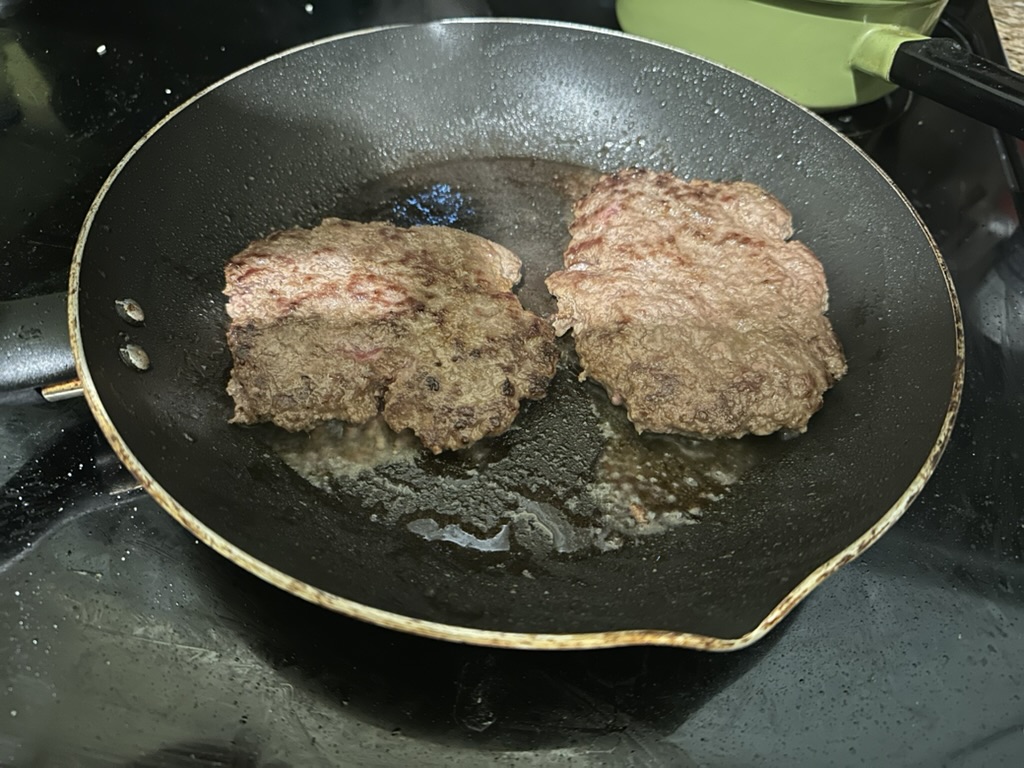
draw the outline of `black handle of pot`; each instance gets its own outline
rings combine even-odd
[[[889,81],[1020,138],[1024,138],[1024,76],[971,53],[955,41],[948,39],[927,39],[904,42],[897,49],[889,71]]]
[[[67,318],[67,295],[62,293],[9,301],[0,302],[0,406],[43,401],[42,389],[46,386],[75,380],[77,376],[70,346]]]

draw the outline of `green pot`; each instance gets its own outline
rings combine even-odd
[[[739,71],[812,109],[831,110],[871,102],[896,88],[889,73],[898,49],[909,41],[926,41],[948,0],[617,0],[616,9],[622,30],[673,45]]]

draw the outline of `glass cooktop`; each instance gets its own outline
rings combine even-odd
[[[1024,472],[1019,435],[1024,427],[1024,242],[1021,235],[1020,146],[986,127],[925,100],[896,96],[894,104],[830,116],[887,170],[924,218],[953,270],[967,325],[968,365],[963,407],[951,446],[922,496],[884,539],[822,586],[766,639],[745,651],[724,655],[652,648],[560,653],[503,651],[430,641],[377,628],[326,612],[266,585],[201,545],[142,492],[109,451],[82,401],[0,408],[0,764],[34,766],[571,765],[575,766],[1010,765],[1024,758]],[[420,21],[455,15],[553,16],[548,2],[435,1],[90,3],[0,0],[0,301],[62,291],[78,227],[101,182],[123,153],[164,113],[207,84],[263,56],[328,34],[394,21]],[[937,34],[956,37],[988,56],[1002,56],[986,2],[951,2]],[[611,1],[559,3],[558,18],[614,27]]]

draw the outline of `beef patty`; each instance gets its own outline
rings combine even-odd
[[[380,413],[393,430],[411,429],[432,452],[465,447],[484,436],[500,434],[512,424],[523,398],[541,399],[554,372],[558,355],[551,325],[523,308],[511,289],[520,277],[521,261],[505,248],[475,235],[442,227],[400,228],[382,223],[361,223],[328,219],[314,229],[291,229],[250,244],[225,266],[227,311],[231,321],[226,335],[234,363],[227,389],[235,402],[234,423],[272,422],[290,431],[307,430],[326,419],[363,423]]]
[[[624,404],[637,431],[676,432],[707,437],[738,437],[748,433],[767,434],[782,429],[805,431],[810,416],[821,407],[823,394],[847,369],[840,345],[826,316],[828,294],[822,264],[804,244],[792,240],[792,218],[784,206],[760,187],[749,183],[685,182],[671,174],[630,168],[601,178],[575,205],[570,244],[564,254],[565,269],[550,275],[546,284],[559,303],[553,323],[559,336],[572,329],[584,377],[600,381],[616,404]]]

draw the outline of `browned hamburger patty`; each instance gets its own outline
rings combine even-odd
[[[521,261],[505,248],[475,235],[442,227],[399,228],[385,223],[361,223],[328,219],[314,229],[290,229],[250,244],[225,266],[227,309],[231,322],[226,336],[234,362],[227,389],[235,402],[234,423],[272,422],[291,431],[306,430],[330,418],[362,424],[379,413],[396,432],[409,427],[432,452],[465,447],[482,437],[507,431],[519,411],[520,400],[542,398],[553,375],[558,355],[551,325],[523,308],[511,289],[520,277]]]
[[[550,275],[546,284],[559,303],[553,323],[559,336],[572,328],[583,374],[601,383],[616,404],[624,404],[637,431],[674,432],[710,437],[738,437],[748,433],[767,434],[782,429],[805,431],[810,417],[821,407],[823,393],[847,371],[839,343],[826,316],[828,293],[822,264],[803,243],[787,240],[793,234],[791,216],[782,204],[758,186],[748,183],[685,182],[671,174],[630,168],[601,178],[575,205],[570,244],[564,254],[565,269]]]

